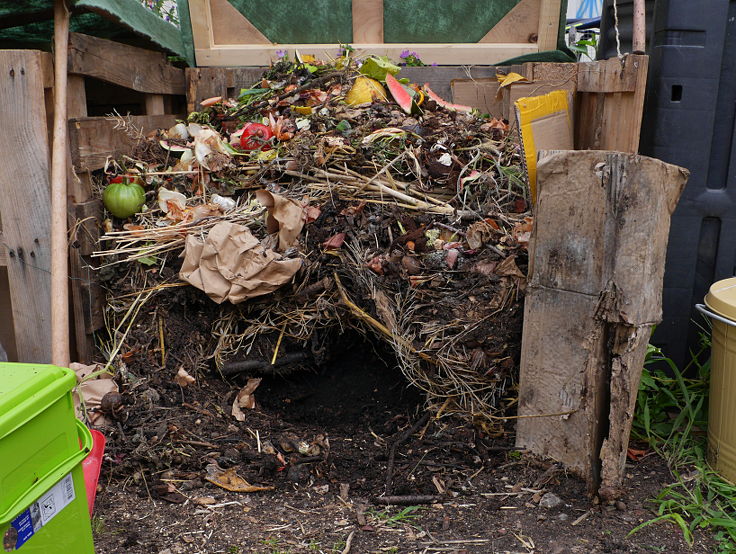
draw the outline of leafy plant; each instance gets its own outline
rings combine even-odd
[[[674,480],[651,501],[657,508],[657,516],[632,529],[630,535],[651,524],[667,521],[679,526],[688,544],[693,544],[693,533],[698,529],[712,529],[723,553],[736,549],[736,487],[726,482],[708,466],[706,459],[706,436],[704,432],[707,422],[707,400],[709,380],[709,362],[700,363],[701,354],[710,347],[708,338],[703,336],[701,351],[693,354],[691,363],[682,371],[656,347],[649,346],[641,383],[631,436],[647,441],[653,449],[667,461]],[[662,370],[662,363],[668,368],[669,372]],[[651,369],[656,362],[660,366]]]
[[[595,33],[585,33],[583,38],[572,43],[569,47],[576,55],[579,61],[583,56],[587,57],[589,60],[594,61],[595,54],[591,57],[589,47],[592,47],[595,52],[598,46],[598,35]]]
[[[141,0],[142,4],[164,20],[178,27],[180,23],[177,8],[176,2],[171,0]]]

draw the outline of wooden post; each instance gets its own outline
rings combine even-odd
[[[44,88],[51,85],[52,79],[44,72],[44,65],[50,67],[50,57],[47,53],[29,50],[5,50],[0,53],[0,73],[3,77],[3,85],[0,89],[0,119],[3,131],[0,135],[0,152],[5,153],[0,169],[0,219],[2,223],[0,263],[6,262],[12,322],[18,361],[47,363],[51,361],[51,329],[49,309],[51,299],[50,284],[50,227],[49,152]]]
[[[63,0],[55,0],[54,9],[54,46],[55,52],[54,75],[54,128],[52,148],[51,177],[51,343],[52,363],[66,367],[70,363],[69,336],[69,296],[68,273],[67,232],[67,161],[68,157],[67,142],[67,60],[69,25],[69,12]]]
[[[634,54],[644,54],[646,49],[646,19],[645,0],[634,0],[633,26],[632,33],[632,50]]]
[[[532,242],[522,344],[517,445],[563,463],[588,481],[591,493],[598,492],[605,498],[615,498],[620,493],[626,452],[642,366],[651,329],[661,318],[661,291],[670,218],[689,174],[686,170],[660,161],[631,154],[602,151],[562,151],[540,159],[538,170],[539,195]]]

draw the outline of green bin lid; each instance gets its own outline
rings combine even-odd
[[[51,365],[11,363],[0,363],[0,440],[45,409],[51,404],[68,393],[76,385],[76,376],[72,370]]]
[[[736,276],[716,282],[712,285],[705,297],[705,304],[715,313],[729,319],[736,321]]]

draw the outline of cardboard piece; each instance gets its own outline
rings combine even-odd
[[[101,371],[104,367],[100,364],[93,364],[89,365],[73,362],[68,366],[76,374],[78,384],[74,391],[73,396],[77,416],[81,419],[86,418],[92,426],[108,425],[110,422],[101,411],[101,400],[107,393],[119,391],[117,383],[113,379],[113,375],[105,372],[93,377],[89,377]]]
[[[536,202],[537,194],[536,181],[537,155],[540,150],[572,150],[574,146],[573,138],[572,101],[570,93],[564,90],[557,90],[544,95],[518,99],[515,103],[516,118],[521,137],[521,142],[530,186],[532,203]]]
[[[265,190],[259,190],[255,194],[258,201],[268,208],[268,215],[266,220],[267,230],[270,233],[278,233],[278,249],[283,252],[294,244],[303,227],[305,219],[303,206],[298,203],[294,200],[275,194]]]
[[[494,117],[501,118],[503,104],[502,99],[498,98],[499,82],[497,78],[484,78],[480,79],[454,79],[451,81],[452,99],[453,103],[467,105],[477,109],[483,113],[487,113]]]
[[[301,259],[283,259],[281,255],[263,246],[251,233],[247,227],[227,222],[221,222],[211,228],[205,239],[190,235],[186,239],[183,264],[179,274],[181,279],[205,292],[212,300],[219,304],[226,300],[234,304],[272,292],[289,281],[300,268],[302,264]]]

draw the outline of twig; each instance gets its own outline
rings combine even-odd
[[[346,543],[344,548],[341,553],[342,554],[348,554],[350,551],[352,543],[353,538],[355,534],[355,530],[351,531],[346,540]]]
[[[447,499],[438,495],[400,495],[396,496],[383,496],[374,498],[374,503],[385,505],[407,505],[430,504],[440,502]]]

